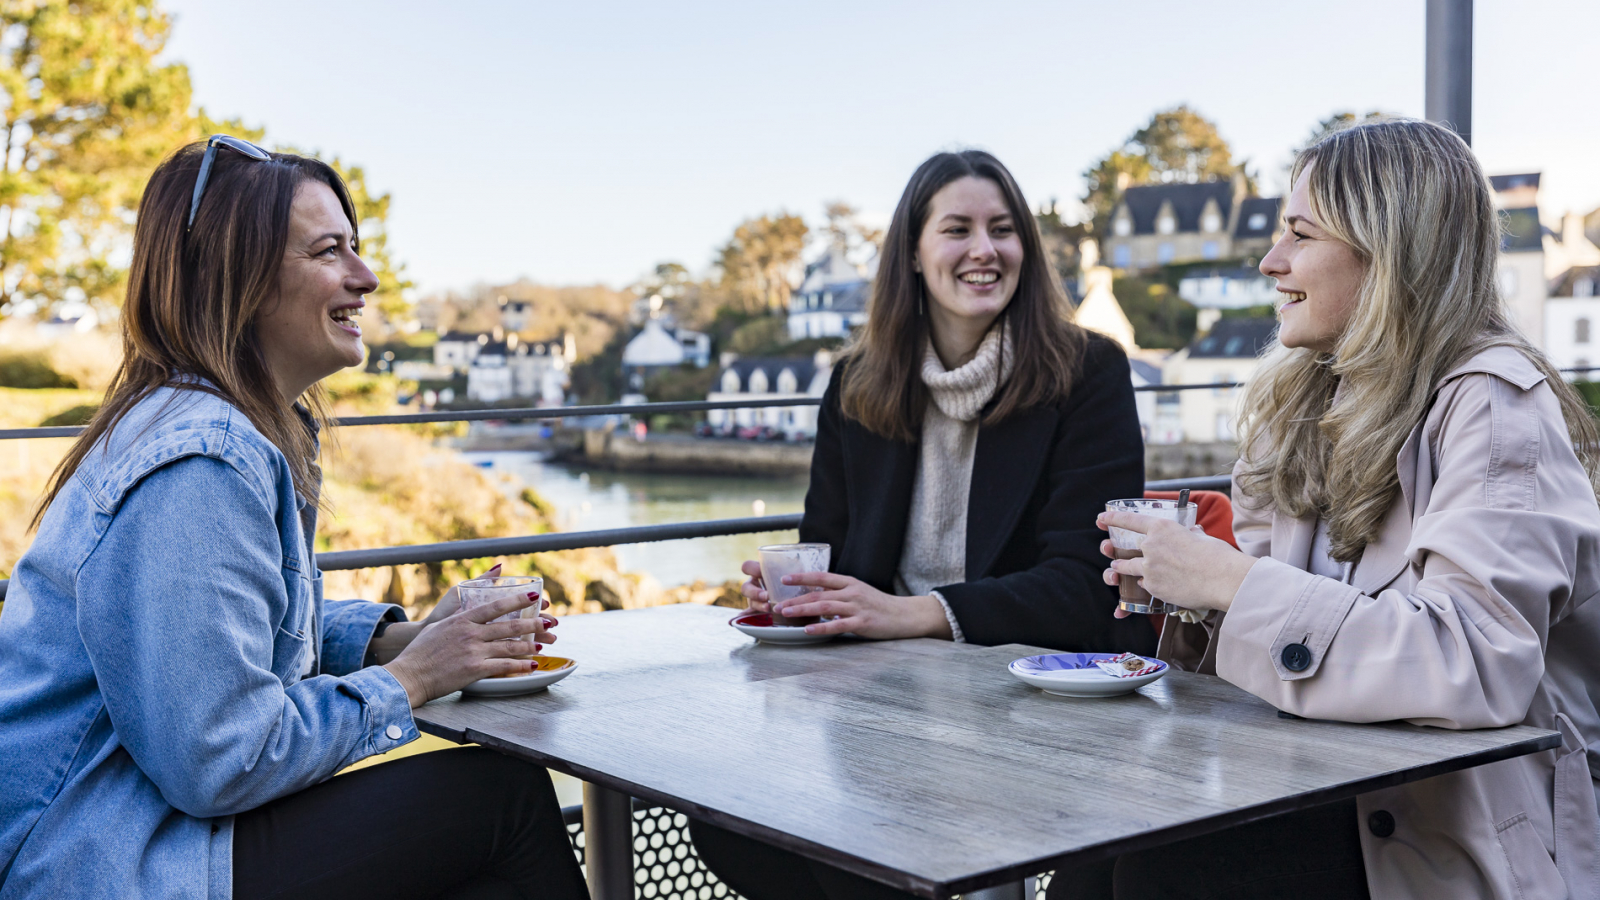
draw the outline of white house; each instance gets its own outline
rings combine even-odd
[[[1085,241],[1081,248],[1085,265],[1080,277],[1083,291],[1083,299],[1074,313],[1075,322],[1085,328],[1113,338],[1128,354],[1138,350],[1133,327],[1113,293],[1113,273],[1110,268],[1096,265],[1093,241]]]
[[[822,397],[831,376],[833,356],[827,351],[819,351],[810,357],[766,358],[744,358],[731,360],[719,373],[715,389],[707,395],[708,402],[746,400],[755,395],[763,399]],[[730,410],[711,410],[707,412],[707,423],[719,430],[730,430],[735,427],[770,426],[789,437],[815,437],[818,407],[809,405],[794,407],[743,408]]]
[[[788,324],[791,340],[820,337],[847,337],[853,329],[865,323],[871,294],[871,281],[861,269],[847,259],[845,249],[837,245],[831,245],[822,257],[808,266],[800,287],[790,295]]]
[[[1600,265],[1571,268],[1557,280],[1545,308],[1545,351],[1558,368],[1584,368],[1600,365]],[[1578,372],[1570,376],[1576,380],[1600,380],[1600,373]]]
[[[701,369],[709,364],[710,340],[708,335],[684,329],[669,332],[661,318],[653,317],[645,320],[643,328],[625,346],[621,362],[623,374],[630,393],[642,390],[645,377],[653,370],[673,368],[689,362]]]
[[[448,332],[440,336],[433,349],[433,360],[435,365],[466,371],[483,347],[495,339],[489,334],[476,333]]]
[[[570,372],[561,342],[529,343],[519,341],[515,334],[509,334],[505,340],[481,345],[467,371],[467,395],[472,401],[491,404],[513,399],[529,399],[537,406],[560,406],[564,404],[566,387],[570,385]]]
[[[1246,382],[1259,365],[1261,354],[1276,344],[1277,320],[1265,318],[1222,318],[1211,330],[1168,358],[1162,372],[1164,384],[1225,384]],[[1242,392],[1237,387],[1158,392],[1151,443],[1173,443],[1179,440],[1199,443],[1232,441],[1235,437],[1233,424]]]

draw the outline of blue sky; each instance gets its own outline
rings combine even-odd
[[[845,199],[884,222],[913,167],[937,149],[977,145],[1000,155],[1034,203],[1080,195],[1082,170],[1163,107],[1186,101],[1216,122],[1235,149],[1261,170],[1266,191],[1278,189],[1288,152],[1321,117],[1347,109],[1423,114],[1423,0],[1345,0],[1335,3],[1146,0],[1142,2],[760,2],[409,2],[280,0],[270,7],[227,0],[166,0],[177,22],[167,55],[190,65],[197,101],[213,113],[268,127],[268,141],[314,148],[364,165],[372,187],[392,192],[391,245],[423,292],[524,276],[546,283],[629,283],[661,260],[677,260],[700,272],[739,220],[784,209],[818,223],[825,201]],[[1489,172],[1544,170],[1546,214],[1600,207],[1600,135],[1592,41],[1600,29],[1600,5],[1586,0],[1478,0],[1475,27],[1475,146]]]

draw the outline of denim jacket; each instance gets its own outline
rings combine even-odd
[[[405,689],[382,667],[362,668],[366,647],[379,620],[404,618],[398,607],[359,601],[324,601],[312,551],[313,515],[303,521],[287,460],[238,409],[211,394],[164,387],[134,407],[78,468],[47,511],[33,545],[16,564],[0,624],[0,900],[52,897],[231,898],[233,816],[318,783],[354,762],[417,737]]]

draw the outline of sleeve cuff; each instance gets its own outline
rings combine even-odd
[[[966,639],[959,623],[949,603],[939,590],[931,590],[930,594],[940,605],[952,633],[953,641],[957,643],[965,643]]]
[[[420,735],[415,725],[408,695],[405,690],[386,668],[374,665],[342,678],[346,688],[357,694],[363,704],[366,736],[364,757],[388,751],[417,739]]]
[[[1291,566],[1269,557],[1260,559],[1249,571],[1216,632],[1218,674],[1231,682],[1249,688],[1240,682],[1264,660],[1278,680],[1287,682],[1313,677],[1349,610],[1361,594],[1359,588]]]
[[[325,601],[323,618],[324,626],[322,670],[325,674],[346,675],[360,671],[365,663],[367,650],[379,621],[403,622],[408,620],[403,608],[396,605],[356,600]]]

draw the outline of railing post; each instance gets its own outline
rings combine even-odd
[[[630,796],[584,781],[583,788],[584,860],[591,900],[634,900],[632,802]]]

